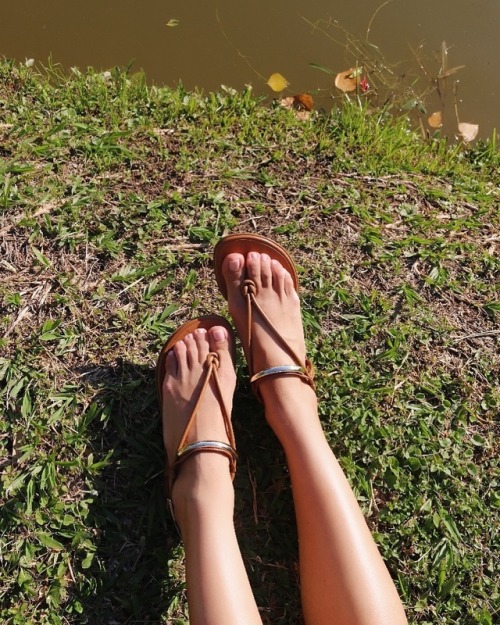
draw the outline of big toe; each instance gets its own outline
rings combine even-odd
[[[208,330],[208,339],[210,347],[210,350],[218,355],[221,366],[227,368],[233,369],[231,350],[231,344],[232,338],[226,327],[220,326],[214,326]]]
[[[229,296],[239,290],[245,277],[245,260],[242,254],[236,253],[229,253],[223,262],[222,271],[228,290]]]

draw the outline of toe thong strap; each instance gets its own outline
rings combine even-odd
[[[307,357],[304,364],[301,359],[284,339],[268,317],[264,312],[256,300],[256,286],[253,280],[247,279],[242,282],[242,291],[247,303],[247,327],[245,352],[251,377],[250,381],[256,387],[263,378],[273,375],[281,375],[283,374],[299,376],[315,390],[314,375],[314,368],[312,363]],[[267,328],[273,337],[283,350],[290,355],[295,364],[293,365],[283,365],[272,367],[254,374],[252,346],[252,310],[253,306],[267,325]],[[257,388],[255,389],[259,397]]]

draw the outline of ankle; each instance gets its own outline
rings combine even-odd
[[[234,502],[234,491],[229,471],[229,461],[225,456],[215,453],[204,453],[195,455],[179,468],[179,472],[174,483],[172,491],[172,502],[174,507],[176,519],[182,530],[184,526],[184,520],[195,519],[209,514],[212,509],[227,508],[232,513]]]
[[[260,385],[259,389],[265,408],[266,420],[284,447],[290,438],[303,437],[306,431],[318,429],[322,431],[318,413],[318,404],[315,392],[305,381],[293,376],[282,376],[266,381]]]
[[[277,375],[263,380],[259,386],[259,392],[262,398],[267,413],[282,413],[297,414],[304,411],[317,413],[317,398],[314,389],[304,380],[297,376],[289,375]]]

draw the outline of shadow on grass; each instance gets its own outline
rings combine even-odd
[[[106,623],[183,623],[186,619],[182,544],[163,502],[163,443],[154,382],[154,371],[147,367],[123,361],[114,366],[92,366],[81,372],[96,391],[93,401],[100,406],[101,422],[96,418],[89,426],[88,434],[95,458],[108,459],[93,481],[94,499],[87,522],[96,534],[97,554],[89,569],[91,596],[81,597],[84,622],[94,625]],[[264,623],[283,624],[300,623],[296,531],[290,487],[282,450],[265,422],[262,409],[247,388],[239,388],[236,393],[233,417],[239,456],[238,474],[235,481],[236,497],[235,523],[243,556]]]
[[[179,584],[169,576],[168,564],[179,545],[179,539],[174,526],[167,517],[162,494],[163,450],[159,417],[156,401],[153,371],[148,367],[123,361],[114,366],[101,365],[89,367],[84,373],[86,380],[96,391],[93,401],[98,405],[102,420],[94,419],[89,426],[88,435],[95,459],[107,458],[105,465],[96,475],[93,482],[94,501],[87,521],[96,534],[97,554],[88,572],[92,580],[92,596],[83,597],[85,622],[94,625],[109,623],[160,623],[161,618],[180,591]]]
[[[254,593],[264,624],[283,625],[302,625],[299,591],[297,534],[290,483],[283,450],[265,420],[263,410],[248,388],[240,386],[236,392],[233,411],[233,420],[239,455],[238,473],[235,481],[236,497],[235,525],[241,549]]]

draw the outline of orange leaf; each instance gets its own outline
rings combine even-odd
[[[352,68],[348,70],[343,72],[338,73],[335,79],[335,86],[339,89],[344,92],[351,92],[356,90],[359,80],[359,76],[356,75],[356,70]]]
[[[267,83],[274,92],[280,92],[284,90],[289,84],[286,78],[284,78],[281,74],[277,73],[273,73],[270,77]]]
[[[313,105],[312,97],[308,94],[301,94],[293,96],[285,97],[280,100],[280,105],[287,109],[292,111],[298,119],[305,121],[310,118]],[[306,106],[310,106],[311,108],[307,110]]]
[[[428,121],[429,126],[433,128],[440,128],[442,125],[442,112],[440,111],[436,111],[429,116],[427,121]]]
[[[478,133],[479,126],[477,124],[463,123],[458,123],[458,129],[460,134],[465,142],[469,142],[473,141],[476,137]]]
[[[306,93],[298,94],[293,97],[295,109],[296,108],[299,110],[312,111],[314,104],[313,99],[311,95]]]

